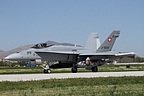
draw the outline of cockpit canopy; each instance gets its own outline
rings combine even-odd
[[[39,49],[44,48],[50,47],[56,45],[69,46],[71,46],[82,47],[82,46],[68,43],[62,43],[52,42],[53,41],[45,43],[40,43],[36,44],[32,47],[31,48]]]
[[[30,48],[34,48],[39,49],[49,47],[53,45],[47,45],[47,43],[39,43]]]

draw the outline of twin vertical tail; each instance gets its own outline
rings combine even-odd
[[[112,32],[109,36],[103,43],[96,51],[97,52],[102,52],[111,51],[115,42],[116,38],[119,37],[120,31],[116,30]]]
[[[93,50],[97,50],[100,46],[100,41],[99,37],[97,33],[90,33],[90,34],[86,43],[85,48]]]

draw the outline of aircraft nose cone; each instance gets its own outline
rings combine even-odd
[[[9,60],[9,56],[8,56],[3,59],[8,60]]]
[[[14,58],[12,57],[14,56],[10,55],[6,57],[5,56],[5,60],[10,60]]]
[[[15,54],[7,55],[9,56],[5,57],[5,60],[14,60],[18,58],[19,54],[17,53],[13,53]]]

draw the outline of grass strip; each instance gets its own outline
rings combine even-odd
[[[142,76],[138,77],[112,77],[88,78],[82,78],[64,79],[58,79],[47,80],[35,81],[31,81],[9,82],[0,82],[0,92],[1,96],[144,96],[144,77]]]

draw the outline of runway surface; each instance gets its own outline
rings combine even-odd
[[[104,72],[90,73],[92,72],[86,73],[59,73],[43,74],[16,74],[4,75],[0,75],[0,82],[5,81],[24,81],[39,80],[54,79],[58,79],[73,78],[87,78],[102,77],[115,77],[130,76],[144,76],[144,71],[131,71],[129,72]]]

